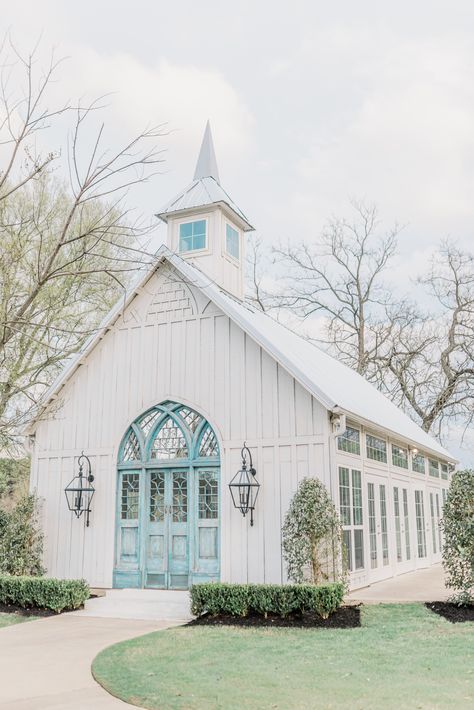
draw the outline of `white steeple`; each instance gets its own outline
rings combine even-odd
[[[225,290],[243,299],[244,285],[245,245],[245,233],[254,229],[245,215],[221,186],[209,120],[206,125],[194,175],[193,182],[168,203],[157,215],[162,220],[167,223],[167,247],[182,257],[191,261]]]
[[[211,129],[209,120],[208,119],[206,126],[198,158],[194,175],[194,180],[198,180],[202,178],[213,177],[216,182],[219,183],[219,176]]]

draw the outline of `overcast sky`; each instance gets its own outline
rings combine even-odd
[[[211,119],[222,183],[267,241],[308,238],[333,214],[345,214],[351,196],[377,203],[388,225],[396,220],[407,225],[401,237],[402,250],[411,252],[411,265],[423,264],[427,250],[448,235],[468,246],[472,238],[474,171],[474,55],[472,2],[424,0],[392,3],[365,0],[327,3],[316,0],[284,2],[160,1],[83,0],[79,3],[66,0],[16,3],[0,1],[2,23],[25,49],[43,32],[42,47],[56,46],[59,54],[71,57],[61,68],[54,91],[65,97],[90,97],[114,91],[107,114],[107,127],[112,144],[149,124],[166,122],[173,133],[162,141],[166,152],[165,173],[133,196],[134,204],[150,215],[191,179],[206,119]]]
[[[161,141],[166,151],[162,174],[130,196],[131,204],[150,216],[191,180],[206,119],[211,119],[222,184],[268,243],[311,238],[331,215],[347,215],[349,200],[354,197],[377,203],[388,228],[395,220],[406,225],[399,240],[403,258],[398,267],[401,280],[416,274],[440,240],[449,236],[467,247],[473,243],[474,133],[474,17],[472,1],[400,0],[393,2],[294,0],[290,3],[261,0],[228,3],[222,0],[155,1],[89,0],[45,0],[16,3],[0,0],[1,23],[25,51],[43,34],[42,47],[56,46],[58,54],[70,57],[59,70],[52,99],[91,98],[113,91],[106,114],[107,138],[113,146],[150,124],[165,123],[172,133]],[[47,139],[62,142],[59,133]]]

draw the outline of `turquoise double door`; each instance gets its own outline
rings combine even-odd
[[[138,470],[124,470],[119,472],[119,514],[116,542],[116,562],[114,576],[114,587],[135,587],[163,589],[186,589],[194,583],[219,579],[219,468],[215,466],[202,468],[163,466]]]

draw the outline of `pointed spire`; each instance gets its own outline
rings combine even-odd
[[[219,175],[210,125],[210,121],[207,121],[202,143],[198,158],[194,175],[194,180],[198,180],[207,177],[213,177],[219,184]]]

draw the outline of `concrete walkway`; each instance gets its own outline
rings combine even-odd
[[[397,603],[442,601],[447,599],[450,593],[444,585],[444,574],[442,566],[438,564],[428,568],[406,573],[351,592],[346,599],[351,602],[374,603]]]
[[[111,696],[96,683],[91,674],[91,662],[98,652],[114,643],[173,625],[169,622],[99,618],[69,614],[57,616],[23,623],[0,629],[0,710],[125,710],[132,707]]]

